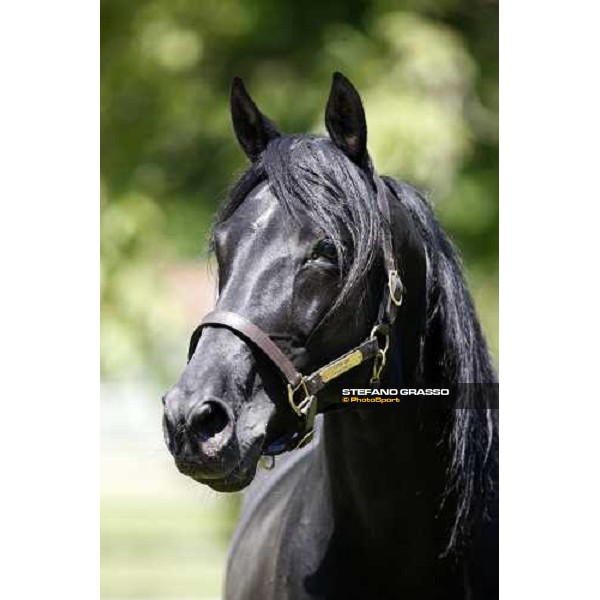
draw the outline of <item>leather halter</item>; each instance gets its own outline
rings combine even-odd
[[[297,370],[291,361],[275,343],[268,334],[244,317],[234,312],[217,310],[206,315],[192,335],[188,356],[188,362],[194,353],[203,328],[207,326],[225,327],[257,346],[278,370],[287,384],[288,403],[302,423],[302,428],[284,444],[283,451],[302,447],[312,439],[314,422],[318,409],[317,393],[331,381],[369,360],[373,359],[373,372],[371,383],[378,387],[381,374],[386,363],[386,357],[390,344],[391,327],[396,319],[397,311],[402,303],[404,288],[398,272],[393,252],[390,208],[385,186],[380,177],[373,172],[372,174],[377,196],[377,204],[384,221],[381,246],[387,277],[387,283],[384,289],[376,322],[368,338],[346,353],[310,374],[305,376]],[[303,397],[296,403],[296,397],[299,393]]]

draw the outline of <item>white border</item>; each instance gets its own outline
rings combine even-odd
[[[0,143],[1,147],[0,206],[1,307],[0,318],[2,397],[0,542],[2,546],[2,595],[6,598],[91,598],[99,595],[99,487],[98,483],[99,245],[99,44],[98,7],[95,3],[74,2],[32,2],[3,4],[0,16]]]
[[[597,598],[600,588],[596,574],[598,551],[598,432],[600,421],[598,384],[594,377],[598,372],[598,245],[600,241],[598,211],[598,115],[600,108],[598,56],[598,12],[596,3],[573,2],[567,3],[503,3],[501,11],[501,141],[500,145],[501,193],[500,217],[501,395],[501,505],[501,598]]]

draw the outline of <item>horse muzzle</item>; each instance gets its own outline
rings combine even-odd
[[[185,394],[176,386],[163,397],[164,408],[163,431],[166,444],[175,461],[178,470],[183,474],[218,491],[237,491],[247,486],[254,477],[265,439],[264,426],[260,426],[252,419],[250,426],[245,418],[237,419],[229,405],[213,395],[194,401],[185,398]]]
[[[232,470],[239,461],[239,452],[235,434],[234,416],[229,406],[218,398],[211,396],[191,401],[185,398],[183,393],[176,386],[162,398],[164,403],[163,431],[166,444],[180,471],[195,478],[214,479],[222,477]]]

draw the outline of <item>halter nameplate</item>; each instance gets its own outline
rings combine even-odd
[[[338,377],[362,363],[364,359],[362,352],[360,350],[356,350],[335,361],[334,361],[325,367],[319,370],[319,374],[323,383],[327,383],[332,380]]]

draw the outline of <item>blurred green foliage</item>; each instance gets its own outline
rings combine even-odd
[[[378,170],[418,185],[428,192],[444,225],[461,249],[493,350],[497,354],[498,165],[498,6],[493,0],[291,0],[241,0],[101,0],[101,79],[102,373],[113,378],[161,364],[159,346],[164,345],[168,331],[178,325],[172,316],[159,309],[164,293],[159,276],[160,264],[201,256],[211,216],[236,174],[242,171],[246,162],[232,135],[228,109],[229,84],[234,75],[242,76],[261,109],[288,132],[324,132],[322,117],[333,71],[340,70],[354,82],[364,98],[369,129],[369,146]]]
[[[103,500],[101,519],[101,594],[103,598],[145,597],[214,599],[220,596],[224,573],[228,541],[232,520],[223,518],[222,511],[204,509],[196,500],[145,499]]]

